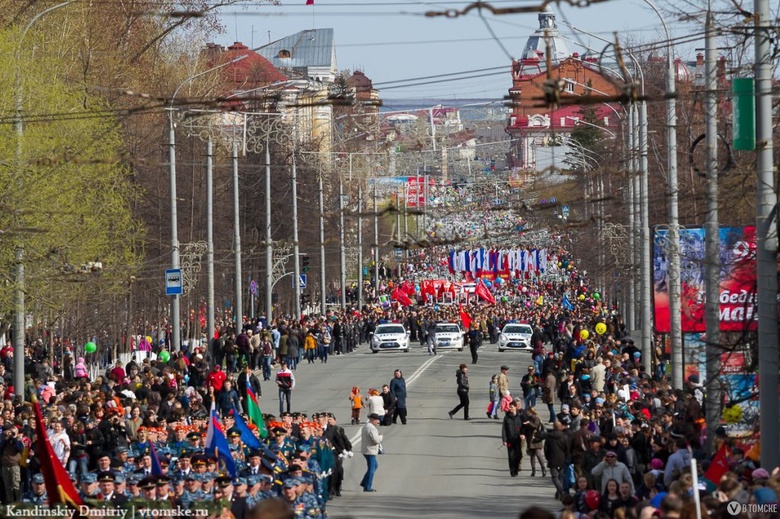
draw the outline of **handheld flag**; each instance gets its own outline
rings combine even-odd
[[[570,311],[574,309],[574,305],[569,301],[568,295],[565,294],[562,299],[561,304],[564,309]]]
[[[459,305],[459,313],[463,326],[466,330],[470,329],[472,320],[469,314],[463,309],[461,305]]]
[[[234,405],[233,414],[236,429],[241,433],[241,439],[245,445],[251,449],[261,449],[262,446],[260,440],[256,437],[254,435],[241,416],[238,409]]]
[[[151,473],[156,476],[163,475],[163,472],[156,449],[153,441],[149,441],[151,458],[152,462]]]
[[[43,424],[43,419],[39,404],[36,399],[34,406],[36,425],[37,444],[39,449],[40,470],[44,478],[45,486],[50,505],[65,504],[77,510],[85,504],[70,479],[65,469],[54,453]]]
[[[720,447],[717,452],[704,475],[704,477],[715,485],[718,485],[723,475],[727,473],[730,469],[726,444],[725,441]]]
[[[225,468],[232,478],[236,478],[236,466],[230,451],[223,427],[220,423],[213,403],[212,404],[211,412],[207,432],[205,454],[213,455],[224,463]]]
[[[496,302],[495,298],[484,283],[480,277],[477,282],[475,289],[475,294],[484,300],[491,304],[495,304]]]
[[[412,305],[412,302],[408,295],[401,290],[397,287],[391,292],[391,297],[398,302],[403,306],[408,306]]]
[[[268,432],[258,401],[257,397],[251,387],[247,383],[247,412],[250,422],[254,423],[258,428],[261,438],[268,438]]]

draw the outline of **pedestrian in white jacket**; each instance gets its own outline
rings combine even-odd
[[[365,492],[377,492],[373,487],[373,479],[378,467],[377,457],[383,437],[379,432],[377,426],[381,417],[375,413],[371,413],[368,418],[368,422],[364,426],[361,435],[361,452],[365,457],[367,464],[367,470],[360,484],[363,488]]]

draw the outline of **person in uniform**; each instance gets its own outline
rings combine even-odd
[[[248,465],[240,471],[240,475],[244,477],[255,475],[259,475],[261,472],[261,460],[262,458],[260,450],[252,450],[247,454]]]
[[[215,491],[215,501],[222,501],[229,505],[231,513],[235,519],[247,519],[250,511],[248,506],[246,497],[240,497],[235,493],[232,479],[228,476],[221,476],[215,479],[216,490]]]
[[[247,482],[246,478],[242,477],[238,477],[233,479],[234,494],[239,497],[246,498],[247,496]]]
[[[98,492],[98,488],[97,475],[94,473],[86,473],[81,475],[80,482],[81,487],[80,492],[82,499],[94,499]]]
[[[103,472],[109,471],[113,472],[111,465],[112,460],[108,452],[101,452],[97,454],[96,460],[96,464],[97,468],[91,472],[97,475]]]
[[[156,488],[155,495],[156,495],[155,499],[161,508],[170,508],[172,509],[175,503],[175,498],[171,493],[170,489],[171,477],[164,475],[158,475],[155,482]]]
[[[181,458],[183,454],[183,451],[189,447],[189,443],[186,437],[186,427],[183,425],[177,425],[174,431],[174,439],[168,446],[171,451],[172,455],[178,458]]]
[[[152,476],[148,476],[139,481],[138,487],[141,492],[140,498],[143,500],[153,501],[156,500],[156,477]]]
[[[282,483],[280,498],[291,507],[296,519],[300,519],[305,517],[304,512],[306,505],[298,494],[298,490],[299,482],[293,478],[289,478]]]
[[[249,486],[249,495],[247,499],[247,505],[251,508],[263,500],[278,497],[278,493],[273,492],[272,488],[274,480],[272,476],[265,474],[261,474],[257,476],[250,476],[247,478]]]
[[[139,486],[139,483],[141,479],[139,475],[135,474],[129,474],[126,479],[126,483],[127,489],[125,494],[128,499],[138,498],[141,494]]]
[[[287,437],[288,431],[282,427],[276,427],[272,429],[273,439],[269,445],[269,449],[276,454],[280,454],[288,459],[294,454],[295,446],[293,442]]]
[[[32,476],[31,481],[31,491],[25,494],[22,498],[22,503],[37,505],[43,505],[49,500],[46,491],[44,478],[42,474],[38,473]]]
[[[179,504],[184,508],[190,508],[191,504],[195,502],[207,500],[208,497],[201,487],[200,477],[194,473],[190,473],[184,477],[184,489],[180,498],[179,499]]]
[[[178,460],[178,464],[176,470],[172,471],[171,475],[183,478],[194,472],[191,462],[191,458],[187,454],[186,448],[182,456]]]
[[[125,475],[122,473],[118,473],[114,472],[115,475],[114,488],[115,493],[124,497],[128,498],[127,491],[127,483]]]
[[[97,480],[100,490],[96,497],[98,501],[111,503],[117,506],[125,503],[129,500],[125,496],[120,494],[115,491],[115,474],[111,471],[102,471],[97,476]]]

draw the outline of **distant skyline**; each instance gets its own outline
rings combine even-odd
[[[227,46],[237,41],[254,48],[306,29],[317,28],[334,28],[338,69],[361,70],[372,80],[384,99],[422,98],[443,99],[479,98],[503,99],[511,85],[511,57],[519,58],[528,37],[538,26],[537,13],[494,16],[486,10],[483,21],[475,10],[459,18],[425,17],[424,12],[466,8],[468,1],[434,2],[410,0],[384,0],[357,2],[349,0],[315,0],[315,5],[306,5],[306,0],[283,0],[279,6],[243,4],[224,8],[220,18],[226,29],[225,33],[214,38],[214,42]],[[568,23],[613,42],[616,30],[623,45],[666,40],[660,19],[643,0],[612,0],[581,8],[551,4],[560,33],[568,38],[571,51],[584,52],[578,41],[601,52],[606,43],[585,34],[576,34],[569,28]],[[665,16],[673,40],[704,30],[689,22],[683,23]],[[676,54],[686,60],[695,60],[695,48],[703,47],[703,41],[688,41],[676,49]],[[527,0],[493,0],[492,5],[500,8],[534,5]],[[662,14],[667,6],[666,0],[654,2]],[[406,81],[440,75],[445,77]],[[416,82],[418,86],[399,88]],[[470,79],[454,80],[469,75]]]

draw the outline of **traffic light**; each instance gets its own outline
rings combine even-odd
[[[309,272],[310,264],[310,258],[308,255],[304,255],[303,257],[302,255],[302,270],[304,273]]]

